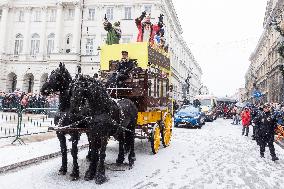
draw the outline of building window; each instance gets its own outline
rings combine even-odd
[[[125,7],[125,19],[131,19],[131,9],[132,11],[131,7]]]
[[[51,34],[48,36],[47,47],[47,53],[48,55],[52,53],[53,53],[54,49],[54,44],[55,34],[51,33],[53,34]]]
[[[48,21],[51,22],[55,22],[56,20],[56,9],[50,9],[48,12]]]
[[[31,46],[31,50],[30,54],[33,56],[35,56],[39,53],[40,43],[40,36],[38,34],[34,34],[32,35]]]
[[[41,10],[35,10],[34,13],[34,17],[33,18],[34,22],[40,22],[41,20]]]
[[[18,13],[18,20],[16,21],[20,22],[24,22],[24,11],[22,10],[21,9]]]
[[[108,7],[106,10],[106,16],[108,20],[113,20],[113,8],[112,7]]]
[[[95,9],[89,9],[89,20],[93,20],[91,21],[95,20]]]
[[[75,10],[76,9],[68,9],[67,11],[66,20],[74,20]]]
[[[18,34],[17,33],[15,41],[15,45],[14,54],[17,55],[21,54],[23,50],[23,35],[19,34]]]
[[[89,55],[93,55],[94,53],[94,45],[95,41],[94,38],[87,38],[86,47],[86,54]]]
[[[152,6],[150,5],[146,5],[145,4],[144,9],[147,13],[151,13]]]

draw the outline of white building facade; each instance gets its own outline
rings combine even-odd
[[[174,88],[173,94],[175,99],[182,99],[182,87],[189,74],[191,76],[189,93],[186,94],[189,98],[195,96],[201,86],[201,81],[202,71],[188,47],[182,38],[182,29],[176,14],[171,0],[40,0],[0,0],[0,90],[7,92],[17,89],[27,92],[33,92],[37,93],[51,71],[57,67],[59,62],[63,62],[71,73],[72,77],[76,74],[78,65],[81,65],[83,74],[92,75],[99,72],[99,67],[100,55],[98,47],[105,43],[106,33],[104,30],[102,23],[106,14],[110,22],[121,21],[122,34],[121,43],[135,42],[138,31],[135,24],[135,18],[140,16],[142,11],[146,11],[151,14],[152,19],[152,23],[156,23],[158,17],[161,13],[165,15],[165,36],[170,49],[173,78],[172,80]]]
[[[283,59],[280,55],[278,51],[279,47],[282,45],[283,39],[278,31],[275,30],[274,26],[271,25],[272,18],[277,14],[281,14],[283,19],[284,13],[284,0],[268,0],[263,24],[263,32],[259,39],[258,43],[254,51],[250,57],[250,63],[249,67],[245,76],[245,90],[246,88],[245,96],[246,96],[245,100],[248,101],[255,102],[255,98],[253,96],[254,91],[258,90],[264,95],[260,98],[262,102],[283,102],[284,98],[283,77],[279,68],[279,66],[283,64]]]

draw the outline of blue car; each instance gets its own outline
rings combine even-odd
[[[194,127],[201,128],[205,123],[205,114],[201,112],[201,108],[197,108],[191,105],[186,105],[188,106],[184,106],[175,114],[174,119],[174,126],[177,127]]]

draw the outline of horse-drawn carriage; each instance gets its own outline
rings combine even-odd
[[[58,173],[65,175],[67,172],[67,155],[66,134],[71,135],[72,147],[71,152],[73,159],[73,169],[71,175],[73,181],[79,179],[78,152],[78,142],[80,138],[80,133],[85,132],[87,133],[89,144],[89,150],[88,157],[90,161],[89,167],[85,175],[85,180],[91,180],[95,178],[98,184],[104,183],[107,179],[105,175],[105,166],[106,148],[110,135],[118,140],[119,144],[119,152],[116,161],[117,166],[123,164],[127,153],[130,168],[134,165],[135,158],[134,143],[135,138],[149,139],[151,143],[153,153],[157,153],[159,149],[161,141],[165,147],[169,145],[172,133],[172,100],[170,94],[170,60],[166,54],[151,47],[146,43],[135,43],[131,44],[123,44],[111,45],[102,47],[101,56],[101,81],[95,78],[78,73],[74,80],[62,62],[59,67],[50,74],[48,81],[41,87],[41,92],[46,95],[59,91],[59,111],[55,119],[56,127],[50,128],[56,131],[60,144],[62,156],[62,165]],[[122,50],[129,52],[130,56],[136,59],[136,65],[131,71],[131,77],[124,82],[124,86],[119,88],[106,88],[104,84],[115,69],[115,64],[121,59],[120,54]]]
[[[130,59],[132,58],[135,63],[135,67],[130,72],[130,76],[124,83],[122,87],[111,87],[107,89],[111,97],[120,99],[125,98],[129,99],[134,102],[138,109],[138,113],[136,133],[136,138],[148,139],[151,143],[152,152],[155,154],[158,152],[161,141],[164,147],[170,146],[169,145],[172,133],[172,108],[171,85],[170,77],[171,75],[171,71],[170,60],[168,54],[162,50],[151,46],[147,43],[130,43],[126,44],[105,45],[101,49],[101,78],[103,83],[106,83],[109,77],[115,72],[117,65],[121,58],[121,51],[128,51]]]

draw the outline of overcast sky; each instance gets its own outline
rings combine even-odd
[[[236,92],[238,88],[243,87],[245,82],[244,76],[249,65],[249,57],[254,50],[263,31],[263,22],[266,8],[267,0],[172,0],[175,6],[183,31],[183,37],[192,51],[195,57],[202,69],[203,73],[202,82],[209,87],[210,93],[219,96],[231,95]]]

